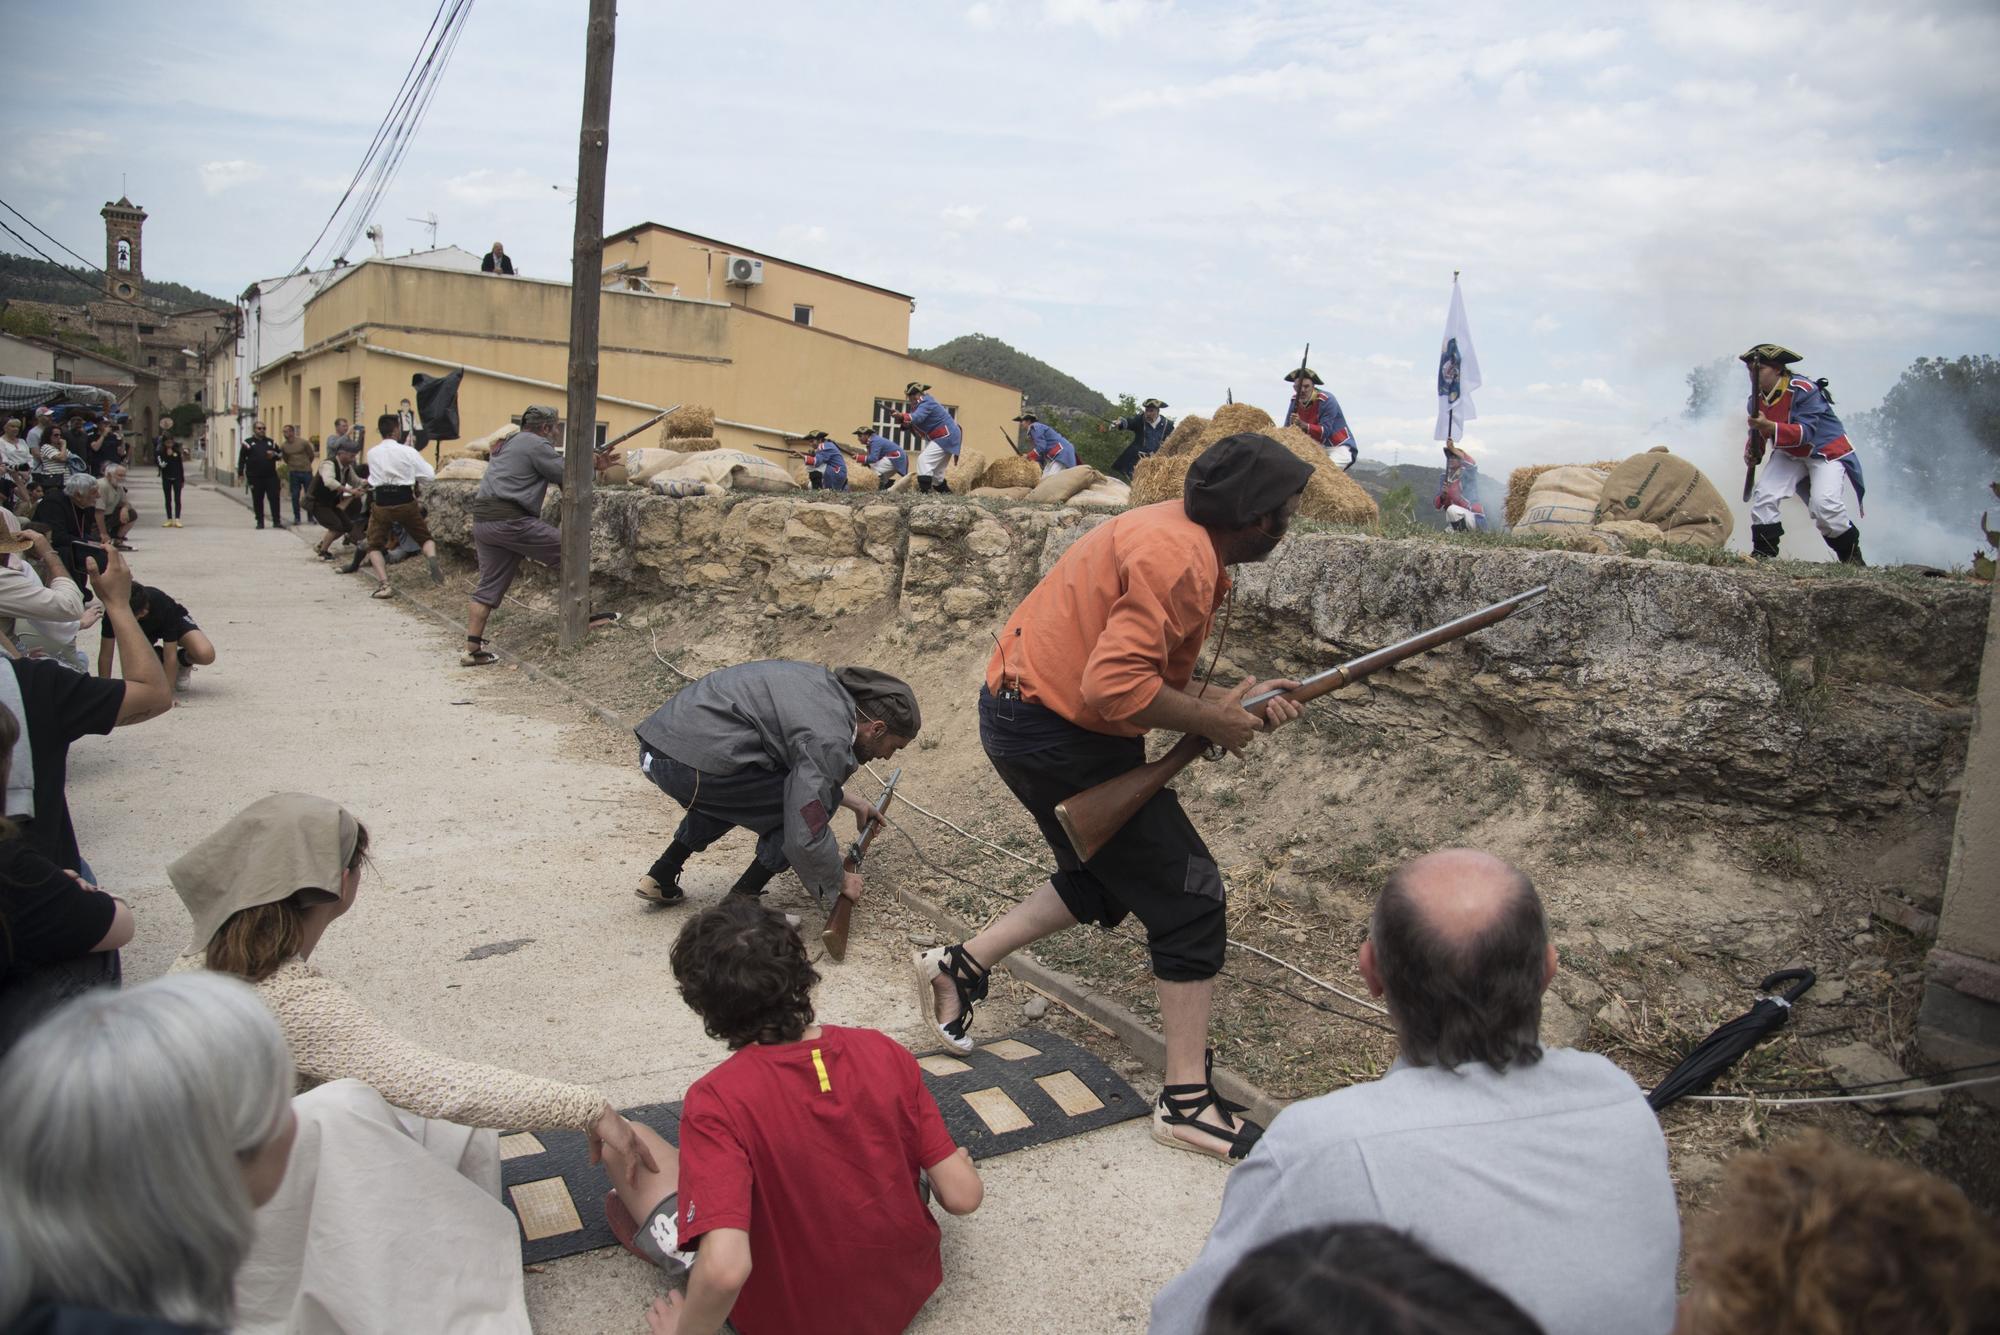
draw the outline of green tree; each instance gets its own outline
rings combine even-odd
[[[1108,420],[1088,413],[1051,407],[1038,410],[1045,421],[1075,445],[1079,463],[1092,467],[1101,473],[1109,474],[1111,466],[1130,443],[1130,432],[1112,429],[1109,421],[1135,414],[1139,411],[1134,395],[1121,394]]]
[[[1848,418],[1850,433],[1861,447],[1878,451],[1884,472],[1896,488],[1955,512],[1970,502],[1966,499],[2000,468],[2000,361],[1989,355],[1919,358],[1907,368],[1876,410]]]
[[[195,424],[203,419],[204,413],[200,403],[187,402],[175,406],[166,417],[167,430],[176,438],[188,438]]]

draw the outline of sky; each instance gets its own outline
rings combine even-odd
[[[1804,371],[1833,379],[1843,411],[1871,407],[1915,356],[2000,352],[1999,7],[1986,3],[1616,4],[1090,0],[680,4],[629,2],[618,23],[606,230],[651,219],[916,295],[913,343],[978,331],[1004,339],[1110,394],[1158,395],[1178,411],[1210,412],[1227,394],[1279,410],[1304,343],[1372,458],[1434,460],[1435,370],[1454,269],[1459,271],[1484,379],[1467,441],[1491,475],[1522,463],[1613,457],[1688,434],[1679,417],[1689,368],[1768,340],[1805,352]],[[101,205],[123,191],[147,209],[146,270],[226,296],[295,266],[353,172],[430,20],[430,3],[351,0],[337,6],[185,0],[173,5],[6,0],[14,45],[55,52],[116,27],[121,68],[109,79],[56,60],[12,66],[3,196],[84,256],[102,257]],[[479,253],[500,238],[528,275],[568,277],[586,4],[477,0],[434,107],[378,215],[394,254],[428,244],[419,216],[436,213],[439,239]],[[1741,428],[1720,418],[1700,430],[1726,464]]]

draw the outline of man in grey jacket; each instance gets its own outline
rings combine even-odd
[[[1376,1223],[1407,1232],[1440,1255],[1482,1277],[1538,1320],[1549,1335],[1666,1335],[1674,1323],[1679,1224],[1663,1134],[1635,1081],[1600,1054],[1539,1046],[1540,1000],[1557,967],[1543,909],[1529,878],[1497,857],[1453,848],[1419,858],[1392,872],[1378,901],[1358,963],[1372,995],[1385,998],[1402,1051],[1384,1077],[1286,1107],[1230,1176],[1218,1218],[1195,1265],[1161,1289],[1153,1305],[1150,1335],[1194,1335],[1218,1286],[1243,1255],[1292,1230],[1342,1223]]]
[[[553,441],[560,433],[556,409],[536,404],[523,411],[520,431],[495,447],[471,506],[472,531],[480,578],[470,598],[466,654],[460,659],[463,666],[488,665],[498,660],[482,635],[491,614],[501,603],[524,557],[552,567],[560,564],[560,530],[539,517],[548,487],[564,482],[564,457]],[[592,629],[617,622],[618,612],[598,612],[589,617]]]
[[[922,722],[912,688],[892,675],[867,667],[830,668],[809,663],[768,659],[718,670],[684,687],[637,728],[641,768],[650,780],[687,810],[671,844],[641,880],[636,894],[656,904],[676,904],[685,898],[678,877],[688,858],[739,826],[758,833],[756,857],[731,888],[731,894],[761,895],[771,878],[790,866],[825,907],[838,895],[860,901],[862,877],[843,866],[842,849],[831,825],[832,812],[843,806],[856,814],[857,830],[876,814],[871,804],[845,794],[842,785],[865,761],[887,759],[915,738]]]

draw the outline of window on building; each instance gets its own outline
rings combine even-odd
[[[158,359],[157,355],[149,355],[147,359],[147,366],[158,366]]]
[[[157,326],[141,324],[139,327],[139,331],[142,335],[155,333]]]
[[[795,323],[811,327],[813,309],[810,305],[794,304],[793,319]]]
[[[65,384],[74,383],[71,371],[63,369],[55,369],[52,373],[52,377],[56,382]]]
[[[908,451],[919,450],[926,442],[917,435],[896,423],[895,414],[906,409],[908,402],[904,399],[877,398],[874,402],[873,424],[881,433]],[[945,405],[955,419],[958,411],[957,405]]]

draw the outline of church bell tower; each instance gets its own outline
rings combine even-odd
[[[124,196],[114,203],[106,203],[100,214],[105,219],[107,256],[105,286],[108,295],[129,299],[135,298],[143,285],[142,256],[141,250],[143,225],[148,215]]]

